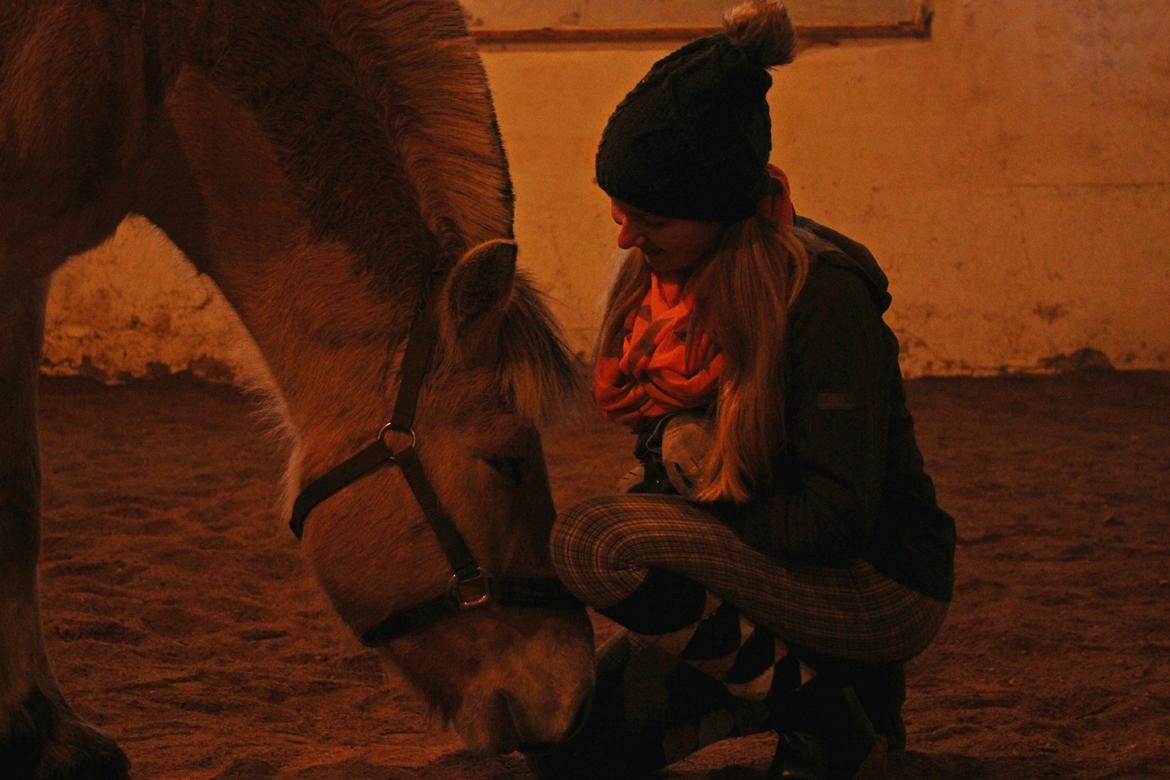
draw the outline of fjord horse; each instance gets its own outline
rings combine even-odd
[[[516,269],[511,184],[482,65],[455,0],[248,0],[13,0],[0,11],[0,766],[20,777],[118,777],[128,770],[122,751],[68,708],[45,656],[37,593],[40,470],[35,421],[36,386],[49,275],[65,260],[104,241],[130,212],[152,220],[223,291],[260,349],[272,399],[295,443],[286,478],[287,501],[380,435],[398,394],[400,372],[416,316],[430,315],[433,333],[411,426],[388,432],[386,448],[409,449],[478,564],[495,576],[551,578],[546,542],[554,513],[536,426],[550,401],[574,383],[574,367],[538,294]],[[557,741],[573,728],[592,687],[592,634],[583,608],[509,607],[475,592],[459,604],[485,603],[391,633],[369,633],[381,620],[449,592],[452,564],[400,468],[377,468],[319,498],[304,529],[302,548],[337,612],[354,633],[378,637],[379,654],[397,666],[473,749],[503,751]]]

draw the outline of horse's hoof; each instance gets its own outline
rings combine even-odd
[[[11,716],[7,734],[0,735],[0,766],[5,768],[4,777],[16,780],[128,780],[130,762],[114,741],[78,718],[63,700],[36,689],[26,698],[24,705]]]

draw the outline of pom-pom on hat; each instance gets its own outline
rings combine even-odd
[[[604,131],[596,157],[596,176],[599,186],[612,197],[647,212],[665,217],[733,222],[749,217],[768,190],[769,179],[766,168],[771,147],[771,124],[765,95],[773,82],[767,69],[793,61],[796,35],[784,6],[772,0],[750,0],[726,12],[724,31],[692,41],[655,63],[646,75],[614,110]]]

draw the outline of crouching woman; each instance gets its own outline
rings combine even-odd
[[[792,60],[795,34],[782,6],[757,0],[729,11],[725,32],[694,41],[658,62],[613,112],[595,158],[598,184],[610,196],[619,247],[628,252],[610,295],[596,354],[595,397],[603,413],[636,432],[641,467],[622,494],[592,498],[563,512],[552,531],[553,560],[562,579],[584,601],[626,629],[599,651],[597,700],[590,721],[574,740],[529,761],[543,777],[629,777],[662,767],[713,741],[772,727],[779,736],[771,777],[852,777],[882,769],[885,748],[904,745],[902,664],[925,649],[940,629],[952,594],[954,523],[938,506],[916,442],[898,364],[898,342],[881,317],[891,301],[885,276],[864,246],[794,213],[783,174],[768,164],[771,130],[766,96],[770,67]]]

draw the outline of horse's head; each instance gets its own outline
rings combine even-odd
[[[515,268],[516,246],[508,240],[478,245],[461,259],[436,292],[437,350],[418,403],[416,451],[427,480],[481,568],[493,578],[554,578],[547,547],[554,511],[536,424],[552,400],[574,384],[575,370],[540,299]],[[452,612],[377,645],[382,656],[396,664],[474,749],[504,751],[558,740],[569,732],[589,700],[593,670],[591,627],[583,610],[495,604]],[[304,533],[304,546],[317,575],[344,621],[360,636],[390,616],[443,595],[452,576],[452,567],[401,469],[385,468],[343,489],[314,511]],[[398,450],[411,445],[410,434],[389,445]]]

